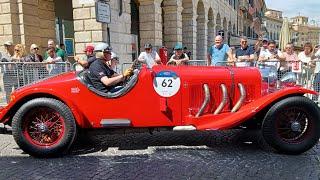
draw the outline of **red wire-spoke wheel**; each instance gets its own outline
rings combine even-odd
[[[68,106],[60,101],[54,99],[48,98],[38,98],[29,101],[22,105],[13,118],[12,126],[13,130],[13,135],[17,143],[22,150],[28,153],[33,156],[40,157],[51,157],[63,155],[69,148],[72,144],[74,140],[76,133],[76,126],[74,117]]]
[[[265,117],[263,121],[262,128],[262,134],[267,143],[272,147],[280,152],[288,154],[299,154],[304,152],[310,149],[318,143],[320,135],[320,109],[314,102],[307,98],[302,96],[295,96],[286,98],[276,103],[270,108]]]
[[[64,119],[58,112],[53,109],[46,107],[38,107],[40,108],[35,108],[29,111],[25,117],[25,119],[23,125],[23,133],[27,140],[37,146],[43,146],[45,147],[52,146],[59,142],[63,136],[64,135],[65,127]]]

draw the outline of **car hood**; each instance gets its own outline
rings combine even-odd
[[[20,93],[18,92],[23,91],[27,89],[41,87],[41,88],[45,88],[47,86],[52,84],[56,84],[58,83],[62,85],[63,87],[63,83],[66,83],[72,81],[76,79],[76,72],[72,71],[74,72],[68,72],[64,73],[54,76],[42,79],[26,85],[19,88],[15,90],[15,93]]]

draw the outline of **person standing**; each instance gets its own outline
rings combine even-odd
[[[13,89],[17,88],[18,86],[16,74],[16,67],[12,64],[3,64],[1,67],[1,68],[3,75],[3,80],[4,90],[6,95],[6,99],[8,103],[10,100],[10,95]],[[14,46],[12,42],[8,41],[4,43],[4,45],[5,51],[0,54],[0,58],[1,62],[10,62],[12,61],[12,57],[14,54]]]
[[[315,75],[313,83],[313,87],[315,91],[319,93],[320,91],[320,45],[319,45],[315,47],[315,55],[314,53],[315,59],[313,61],[314,65],[315,63],[315,68],[314,73]],[[319,96],[318,95],[314,95],[313,98],[314,101],[317,101],[317,103],[320,103],[318,99]]]
[[[55,54],[59,57],[61,57],[62,61],[63,61],[67,60],[65,58],[65,51],[61,49],[56,47],[55,41],[51,39],[49,39],[48,42],[48,48],[54,48],[55,50]],[[44,55],[44,59],[47,59],[49,56],[47,52],[49,51],[46,51]]]
[[[282,53],[283,58],[279,58],[283,61],[281,61],[281,66],[280,70],[282,70],[282,69],[287,71],[296,70],[300,63],[297,55],[294,51],[294,48],[292,43],[288,43],[285,47],[285,52]]]
[[[90,58],[94,58],[95,56],[94,51],[95,47],[93,45],[89,44],[87,45],[86,46],[84,50],[85,54],[86,55],[79,56],[75,56],[75,61],[81,65],[82,67],[87,68],[88,68],[88,61]]]
[[[12,57],[12,62],[24,62],[26,57],[26,54],[24,46],[21,44],[17,44],[16,46],[15,44],[14,51],[14,55]]]
[[[170,64],[173,63],[178,66],[181,65],[186,65],[189,60],[189,58],[187,54],[183,52],[182,46],[181,44],[177,44],[174,48],[175,54],[171,56],[171,57],[168,63]]]
[[[304,44],[304,51],[303,51],[298,54],[298,58],[300,62],[301,61],[303,69],[302,70],[302,78],[303,80],[306,84],[307,88],[310,88],[311,84],[311,73],[315,72],[314,71],[315,65],[312,61],[316,58],[315,57],[313,53],[313,47],[311,43],[309,42],[308,42]]]
[[[232,56],[230,52],[230,49],[228,45],[223,43],[223,39],[222,36],[219,35],[215,37],[215,44],[210,47],[209,49],[207,58],[208,64],[209,65],[213,66],[226,65],[228,57],[231,58],[232,58]]]
[[[276,42],[272,40],[271,39],[268,43],[268,47],[266,50],[265,48],[261,49],[260,54],[258,61],[259,61],[266,64],[266,65],[275,66],[278,70],[280,66],[280,58],[282,57],[282,53],[276,48]]]
[[[39,54],[39,49],[38,45],[34,44],[33,43],[30,47],[30,54],[26,56],[25,61],[26,62],[41,62],[43,61],[43,57]]]
[[[5,51],[1,53],[0,54],[0,61],[3,62],[10,62],[11,60],[11,58],[14,54],[14,46],[12,42],[10,41],[8,41],[3,44],[4,46]]]
[[[55,53],[56,52],[54,47],[50,47],[52,48],[48,48],[47,51],[48,56],[46,60],[44,62],[48,63],[47,68],[48,73],[49,71],[49,75],[55,75],[61,73],[62,70],[59,66],[59,64],[54,64],[58,62],[62,62],[62,58]]]
[[[152,45],[148,43],[144,45],[145,51],[146,52],[141,52],[138,58],[138,61],[142,62],[146,64],[148,68],[152,68],[153,66],[161,63],[161,60],[157,52],[152,50]]]
[[[240,48],[236,49],[235,55],[236,61],[237,59],[236,66],[240,67],[251,66],[254,62],[254,48],[248,45],[248,42],[247,37],[243,36],[240,40]]]

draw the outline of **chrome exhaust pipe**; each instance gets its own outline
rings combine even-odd
[[[198,112],[195,117],[199,117],[201,114],[202,116],[202,114],[204,110],[208,104],[210,100],[210,93],[209,86],[206,84],[203,85],[203,86],[205,97],[203,102]]]
[[[223,84],[220,85],[222,92],[222,101],[216,110],[215,109],[214,115],[216,115],[220,113],[223,109],[227,103],[228,100],[227,87]]]
[[[236,104],[232,109],[231,112],[233,113],[239,110],[246,98],[246,92],[245,88],[243,84],[239,83],[238,85],[240,92],[240,97]]]

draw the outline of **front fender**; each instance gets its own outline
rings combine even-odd
[[[27,101],[31,99],[42,97],[45,97],[57,99],[61,101],[67,105],[70,109],[73,114],[77,124],[81,127],[86,127],[89,125],[83,120],[85,119],[83,114],[79,111],[77,107],[67,95],[57,92],[50,88],[31,88],[33,89],[22,90],[24,91],[19,91],[19,93],[14,93],[11,95],[11,99],[10,103],[6,106],[0,108],[0,123],[4,123],[4,124],[11,120],[17,110]]]
[[[284,98],[291,96],[302,96],[305,94],[318,94],[314,91],[310,90],[299,87],[293,87],[289,88],[286,88],[259,98],[250,103],[247,104],[240,108],[238,112],[232,113],[227,113],[216,115],[205,115],[198,118],[192,117],[186,117],[188,122],[193,125],[199,130],[219,130],[226,129],[234,127],[255,116],[259,112],[265,108],[275,103]]]

